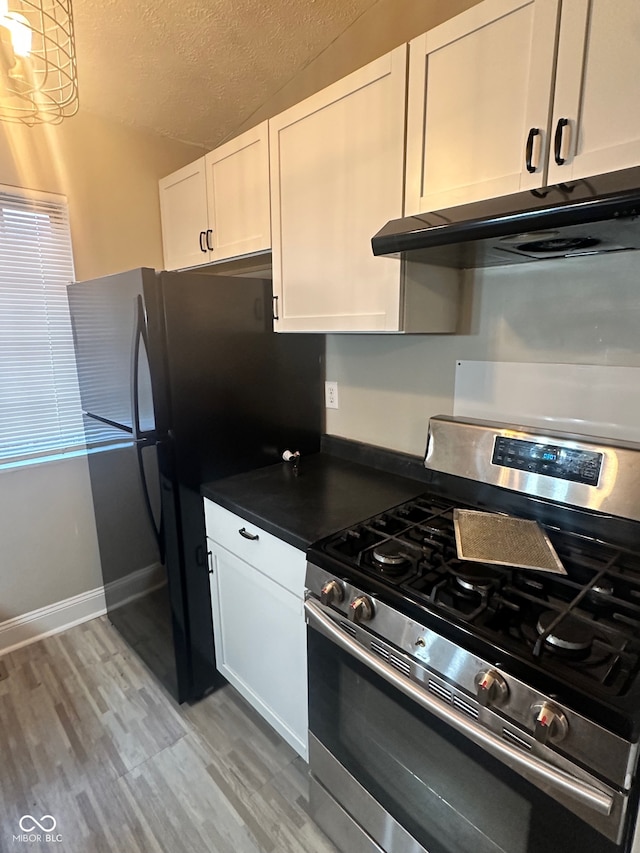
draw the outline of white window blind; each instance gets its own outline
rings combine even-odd
[[[83,448],[84,437],[66,290],[66,285],[75,278],[66,203],[58,196],[13,194],[0,187],[0,466]]]

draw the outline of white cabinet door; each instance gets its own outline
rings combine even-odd
[[[542,186],[546,181],[549,112],[551,102],[559,4],[558,0],[487,0],[410,42],[409,96],[407,133],[406,214],[414,214]],[[527,142],[531,140],[530,163],[527,169]]]
[[[205,158],[203,157],[160,180],[159,184],[164,260],[164,265],[167,270],[172,270],[199,265],[208,262],[209,258],[206,242],[208,223],[206,186],[205,175]]]
[[[558,162],[554,145],[549,170],[549,183],[556,183],[633,166],[640,164],[640,2],[635,0],[563,0],[552,129],[558,135]],[[557,124],[563,120],[567,123],[559,132]]]
[[[212,249],[210,259],[215,261],[261,251],[269,250],[271,243],[269,179],[268,125],[266,121],[209,153],[205,156],[207,190],[209,239]]]
[[[386,55],[269,121],[270,141],[274,295],[278,296],[276,331],[382,331],[399,329],[400,265],[395,259],[373,257],[370,240],[385,222],[402,215],[406,89],[406,45]]]
[[[160,180],[159,184],[165,269],[169,270],[186,268],[268,250],[271,243],[269,185],[268,122],[264,122],[185,167]]]
[[[306,630],[303,609],[303,596],[294,594],[254,566],[209,539],[211,566],[211,588],[217,668],[242,695],[304,759],[308,759],[308,736]],[[293,549],[300,574],[303,578],[306,563],[303,552]]]
[[[303,552],[209,500],[204,501],[211,587],[211,599],[217,668],[242,695],[306,761],[308,753],[307,674],[307,641],[303,607],[306,558]]]

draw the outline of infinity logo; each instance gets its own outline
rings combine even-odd
[[[22,816],[19,822],[19,826],[24,833],[29,833],[38,828],[43,832],[50,833],[54,831],[57,825],[56,819],[50,815],[45,815],[41,817],[39,821],[29,814]]]

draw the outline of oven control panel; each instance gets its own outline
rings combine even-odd
[[[597,452],[577,449],[496,435],[491,463],[501,466],[544,475],[554,478],[596,486],[600,476],[603,454]]]

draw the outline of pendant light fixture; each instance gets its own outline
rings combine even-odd
[[[0,120],[18,122],[33,125],[44,123],[58,123],[77,112],[78,102],[75,45],[71,0],[0,0]]]

